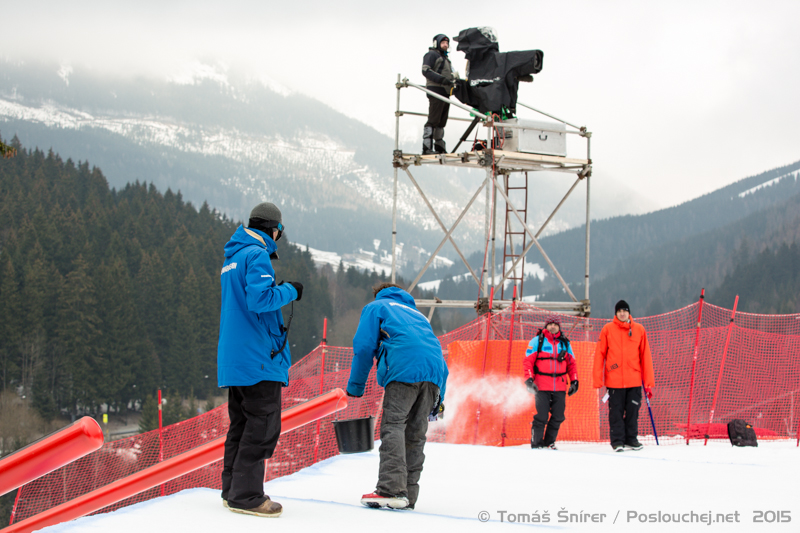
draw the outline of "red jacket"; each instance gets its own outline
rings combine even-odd
[[[559,352],[564,352],[564,345],[556,340],[561,336],[554,339],[548,330],[543,330],[544,335],[541,352],[537,352],[539,343],[538,334],[530,341],[523,364],[526,379],[534,377],[534,382],[541,391],[567,391],[569,382],[578,380],[575,361],[571,346],[567,347],[564,360],[560,362],[553,357],[553,345],[559,346]],[[552,374],[562,374],[555,376]]]
[[[628,388],[644,386],[648,388],[654,387],[654,374],[652,360],[645,328],[631,319],[625,324],[615,317],[614,319],[603,327],[596,345],[593,373],[593,384],[596,389],[604,385],[610,388]]]

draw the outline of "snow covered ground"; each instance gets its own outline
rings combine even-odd
[[[792,442],[761,442],[758,448],[732,448],[728,442],[712,441],[705,448],[701,442],[690,445],[650,446],[639,452],[613,453],[608,444],[559,443],[559,451],[532,450],[528,447],[501,448],[428,443],[420,497],[415,511],[372,510],[359,505],[360,494],[373,491],[378,465],[377,449],[369,453],[335,457],[291,475],[270,482],[264,487],[269,495],[284,506],[283,516],[273,520],[231,513],[223,508],[218,490],[195,489],[135,505],[112,513],[84,518],[42,530],[49,532],[63,532],[222,531],[252,532],[270,530],[321,532],[458,532],[517,531],[522,527],[581,532],[626,531],[800,532],[800,449]],[[550,522],[534,524],[530,521],[547,513]],[[690,523],[674,523],[675,518]]]
[[[738,198],[743,198],[748,195],[756,192],[764,188],[769,187],[776,184],[785,178],[789,177],[797,181],[800,174],[796,172],[794,173],[789,172],[789,173],[783,175],[765,182],[738,194]]]
[[[334,270],[338,268],[339,263],[342,262],[345,268],[354,267],[359,270],[369,272],[374,271],[387,275],[391,275],[391,264],[375,262],[365,257],[361,257],[351,254],[352,259],[347,259],[335,252],[325,251],[307,247],[312,256],[313,261],[319,266],[327,264],[332,266]],[[304,250],[305,246],[299,245]]]

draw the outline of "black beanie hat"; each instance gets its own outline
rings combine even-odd
[[[615,308],[615,315],[620,310],[625,310],[629,312],[630,314],[630,308],[627,302],[623,300],[621,300],[616,303]]]
[[[282,215],[280,210],[275,204],[268,202],[263,202],[253,208],[250,214],[250,219],[259,219],[264,221],[282,223]]]
[[[263,231],[272,237],[272,229],[277,228],[279,230],[275,240],[280,240],[284,230],[282,223],[282,215],[278,207],[272,203],[268,202],[264,202],[254,207],[250,214],[248,223],[248,227]],[[274,258],[277,259],[276,253]]]

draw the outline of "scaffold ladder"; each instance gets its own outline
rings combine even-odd
[[[503,278],[511,282],[508,288],[511,294],[514,290],[513,286],[517,286],[517,293],[520,298],[523,294],[524,276],[524,257],[517,263],[517,259],[526,251],[527,233],[524,227],[519,229],[520,223],[516,218],[510,204],[506,202],[505,215],[503,264],[502,268]],[[504,173],[504,185],[506,193],[518,208],[524,222],[527,226],[528,202],[528,172],[517,173],[516,187],[511,185],[512,173]],[[505,300],[506,283],[501,285],[501,299]]]

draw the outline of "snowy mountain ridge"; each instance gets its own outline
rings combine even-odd
[[[360,196],[385,209],[391,209],[392,203],[391,183],[376,170],[355,161],[355,151],[323,133],[305,130],[303,134],[290,137],[279,135],[257,135],[230,128],[211,128],[171,121],[163,117],[95,115],[50,101],[45,102],[39,107],[28,106],[12,100],[0,99],[0,116],[5,120],[17,120],[41,124],[49,128],[80,130],[86,128],[99,129],[128,138],[143,147],[167,147],[191,154],[223,157],[251,170],[221,179],[222,184],[232,186],[248,196],[265,194],[267,187],[259,172],[261,166],[293,168],[315,181],[329,179],[339,180]],[[410,185],[400,184],[398,212],[401,217],[428,230],[439,227],[426,208],[417,202],[407,201],[415,194]],[[438,211],[445,214],[456,213],[458,207],[452,200],[431,198],[431,202]],[[290,198],[281,198],[281,204],[288,202],[302,211],[305,203]],[[475,221],[476,230],[481,224]]]
[[[370,128],[339,116],[334,111],[264,77],[235,80],[217,68],[197,63],[165,82],[107,80],[64,65],[39,71],[0,64],[0,132],[7,139],[17,134],[25,147],[52,148],[65,159],[86,160],[101,168],[112,186],[119,188],[135,180],[152,182],[160,189],[172,188],[197,205],[207,200],[210,206],[236,220],[244,220],[253,204],[267,199],[281,206],[293,241],[340,254],[355,254],[377,238],[388,244],[393,204],[391,162],[391,141]],[[402,175],[398,185],[398,243],[406,244],[409,250],[435,248],[441,228],[406,178]],[[465,188],[456,181],[425,183],[425,176],[417,176],[434,208],[446,222],[455,219],[468,196]],[[481,237],[483,221],[478,217],[466,217],[458,231],[476,244]],[[476,202],[475,209],[483,212],[482,197]]]
[[[375,238],[387,243],[392,231],[393,185],[391,162],[392,140],[385,135],[263,75],[231,73],[223,67],[194,62],[167,79],[111,77],[70,65],[38,65],[0,61],[0,134],[9,141],[16,134],[25,148],[51,148],[63,158],[85,161],[100,168],[113,188],[136,181],[152,183],[161,190],[180,190],[184,198],[198,206],[204,202],[235,220],[245,219],[254,204],[268,199],[280,205],[291,230],[290,240],[341,254],[355,253],[359,248],[368,249]],[[415,167],[411,172],[445,225],[451,225],[486,174],[481,171]],[[428,250],[435,249],[444,233],[407,177],[401,172],[398,178],[398,242]],[[562,175],[532,176],[529,224],[534,228],[545,219],[570,184]],[[466,254],[484,245],[485,196],[482,192],[453,235]],[[617,184],[606,192],[601,182],[592,192],[598,218],[630,209],[643,210],[645,203],[631,200],[637,194]],[[572,227],[585,220],[585,209],[579,196],[570,200],[550,223],[547,234]],[[449,246],[443,251],[453,259]],[[416,145],[401,147],[413,151]]]
[[[755,186],[742,192],[738,193],[738,198],[743,198],[748,195],[753,194],[767,187],[770,187],[777,184],[786,178],[793,178],[796,183],[800,174],[800,173],[796,172],[788,172],[782,175]]]

